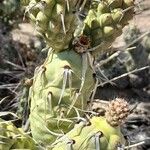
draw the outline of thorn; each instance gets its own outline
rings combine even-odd
[[[101,149],[100,146],[100,138],[102,135],[102,133],[101,132],[97,132],[95,135],[95,148],[96,150],[100,150]]]
[[[36,20],[35,27],[33,31],[34,36],[35,35],[37,30],[38,24],[38,20]]]
[[[70,8],[69,4],[69,0],[65,0],[67,5],[67,9],[69,13]]]
[[[76,4],[75,5],[76,9],[78,10],[80,6],[82,0],[77,0]]]
[[[81,12],[83,10],[87,1],[88,0],[83,0],[83,1],[80,8],[79,9]]]
[[[85,78],[87,70],[88,65],[87,60],[87,53],[83,53],[82,56],[82,71],[81,84],[79,91],[79,94],[81,92],[85,81]]]
[[[108,81],[107,82],[111,84],[109,85],[114,85],[114,83],[109,80],[107,76],[103,73],[100,67],[97,67],[98,70],[101,75],[102,75],[100,79],[104,81]]]
[[[69,78],[68,77],[69,83],[70,94],[70,98],[71,97],[72,87],[72,70],[70,68],[68,72]]]
[[[50,114],[54,114],[53,113],[52,109],[53,111],[52,99],[52,93],[51,90],[48,94],[47,99],[48,106],[48,110],[50,110]]]
[[[134,8],[134,6],[131,6],[127,8],[122,11],[124,13]]]
[[[97,89],[99,82],[98,78],[96,78],[96,81],[93,91],[90,102],[92,103],[94,99]]]
[[[26,14],[30,12],[30,10],[36,6],[38,4],[34,3],[30,3],[29,6],[26,7],[23,17],[23,22],[25,20]]]
[[[67,113],[67,115],[68,115],[76,102],[78,98],[81,93],[82,89],[84,85],[85,79],[87,68],[87,60],[88,62],[87,57],[87,53],[83,53],[82,56],[82,72],[81,83],[79,91],[76,93],[75,97],[72,102],[72,104],[71,104],[69,109]]]
[[[63,136],[64,134],[57,133],[52,131],[46,127],[47,126],[43,124],[43,128],[44,126],[46,130],[52,135],[59,137]]]
[[[8,144],[8,143],[1,141],[0,140],[0,144]]]
[[[65,91],[67,81],[69,70],[68,68],[65,68],[63,74],[63,82],[61,94],[58,102],[58,105],[60,105],[63,95]]]
[[[0,134],[0,138],[4,139],[8,139],[8,137],[1,135]],[[3,141],[0,141],[0,145],[1,143]]]
[[[88,61],[90,65],[90,66],[92,69],[95,74],[94,64],[93,66],[94,60],[94,59],[90,52],[87,52],[88,57]]]
[[[118,147],[117,145],[117,150],[125,150],[123,145],[119,145]]]
[[[62,25],[63,29],[65,35],[66,33],[66,29],[64,19],[64,15],[65,14],[61,13],[60,12]]]
[[[49,50],[50,47],[48,45],[42,49],[41,52],[45,52]]]
[[[139,146],[145,144],[145,141],[141,141],[141,142],[136,143],[132,145],[126,146],[124,149],[126,150],[127,148],[127,150],[131,148]]]
[[[122,11],[122,16],[118,22],[119,23],[122,19],[123,18],[125,13],[135,7],[133,6],[131,6],[123,10]]]
[[[75,108],[74,108],[76,112],[77,116],[77,118],[81,118],[81,117],[78,110]]]
[[[68,116],[71,110],[74,106],[80,94],[80,93],[77,92],[75,95],[75,97],[74,97],[69,109],[67,112],[67,114]]]
[[[140,102],[136,102],[133,106],[130,106],[130,113],[129,111],[130,114],[133,113],[133,112],[137,107],[139,103]]]
[[[70,140],[67,144],[67,150],[73,150],[73,144],[75,144],[75,140]]]

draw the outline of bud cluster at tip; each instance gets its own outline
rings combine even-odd
[[[109,48],[114,40],[119,36],[122,34],[122,30],[125,25],[127,25],[129,20],[133,18],[134,12],[134,0],[99,0],[101,1],[96,1],[92,2],[91,7],[85,20],[84,21],[84,25],[81,27],[77,28],[76,33],[75,31],[75,36],[81,36],[82,34],[87,36],[90,38],[91,42],[91,50],[93,55],[96,55],[105,50]]]

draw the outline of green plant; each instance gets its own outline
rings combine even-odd
[[[57,140],[51,145],[52,149],[53,150],[63,150],[68,148],[69,147],[74,150],[80,149],[81,150],[92,150],[90,149],[97,150],[115,150],[123,146],[123,143],[125,146],[125,140],[121,132],[120,133],[120,128],[119,126],[129,114],[129,108],[127,103],[125,100],[117,98],[109,103],[109,105],[106,109],[105,117],[97,117],[95,116],[86,121],[82,121],[78,124],[68,133],[61,138]]]
[[[62,1],[62,0],[30,0],[22,2],[26,5],[25,15],[27,12],[30,18],[35,25],[36,30],[43,36],[48,46],[48,54],[44,64],[36,68],[29,94],[30,112],[30,118],[31,132],[33,137],[37,142],[45,147],[52,147],[54,144],[54,149],[66,149],[66,143],[62,142],[62,146],[58,144],[67,136],[76,141],[74,134],[78,134],[77,141],[72,149],[79,149],[83,142],[83,150],[87,146],[92,147],[94,149],[100,149],[98,145],[91,142],[84,137],[87,132],[91,132],[91,137],[97,133],[104,133],[104,137],[99,140],[103,149],[111,149],[112,145],[116,150],[116,141],[123,144],[121,139],[122,135],[118,126],[124,117],[116,119],[117,122],[115,126],[109,123],[113,117],[110,115],[116,115],[110,111],[107,112],[105,117],[93,117],[90,121],[92,125],[86,128],[83,121],[81,124],[81,132],[78,133],[76,126],[73,130],[76,121],[81,120],[85,120],[84,115],[86,111],[87,103],[90,99],[90,96],[94,87],[95,79],[93,63],[95,57],[102,51],[108,49],[116,37],[121,34],[123,28],[128,22],[132,18],[134,5],[133,0],[102,0],[98,1],[76,0],[73,1],[69,0]],[[106,141],[105,136],[110,139],[110,141]],[[63,136],[59,141],[57,138]],[[118,125],[118,119],[121,120]],[[111,140],[112,138],[116,138],[116,140]],[[106,125],[109,128],[105,128]]]
[[[36,69],[33,84],[30,90],[31,108],[30,118],[32,135],[39,142],[46,144],[52,143],[59,136],[69,131],[74,126],[74,119],[80,119],[86,109],[87,102],[89,99],[94,83],[92,63],[92,57],[98,52],[108,48],[116,37],[121,34],[122,29],[127,23],[133,12],[133,1],[116,1],[96,1],[90,4],[90,10],[89,11],[83,23],[76,28],[76,18],[73,10],[79,11],[81,8],[84,13],[84,7],[89,8],[86,4],[80,2],[76,5],[70,1],[57,1],[52,0],[44,1],[35,1],[35,0],[29,3],[27,10],[32,21],[34,22],[38,32],[43,36],[51,49],[46,60],[42,66]],[[58,35],[62,35],[60,39]],[[81,13],[80,11],[75,13]],[[131,14],[129,18],[129,13]]]

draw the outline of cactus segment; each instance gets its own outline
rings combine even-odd
[[[13,125],[14,124],[9,121],[5,121],[1,119],[0,120],[0,149],[3,150],[20,149],[27,149],[38,150],[37,147],[36,143],[34,141],[29,135],[25,133],[20,129],[19,129]]]
[[[21,96],[17,112],[17,114],[22,121],[22,125],[23,127],[28,119],[29,115],[29,108],[30,110],[28,102],[29,90],[31,86],[33,81],[31,80],[33,79],[24,79],[22,82],[23,86],[22,89],[22,93],[21,95],[23,96]]]
[[[62,137],[57,139],[51,146],[52,150],[63,150],[67,149],[68,144],[71,144],[71,149],[69,150],[79,150],[77,149],[84,150],[116,150],[120,148],[120,146],[123,147],[126,145],[125,140],[120,130],[120,124],[125,120],[129,113],[129,106],[127,102],[123,99],[119,98],[115,98],[117,99],[111,101],[108,105],[109,106],[105,106],[105,116],[96,117],[96,116],[93,117],[88,120],[84,121],[82,121],[78,124],[76,124],[74,128],[72,130]]]
[[[27,149],[40,150],[44,149],[51,150],[79,150],[77,149],[84,150],[115,150],[125,146],[126,143],[120,129],[120,123],[122,123],[126,118],[129,113],[129,107],[128,103],[124,100],[119,98],[115,98],[117,99],[111,101],[105,108],[106,112],[105,111],[105,116],[99,116],[101,117],[94,116],[88,119],[82,119],[77,125],[76,123],[74,127],[72,130],[65,134],[66,133],[61,134],[55,133],[47,128],[46,128],[50,138],[50,135],[57,136],[57,138],[52,144],[50,141],[45,145],[42,144],[44,143],[39,143],[42,145],[38,145],[28,134],[23,132],[22,130],[17,128],[9,121],[5,121],[1,119],[0,120],[0,148],[3,150],[3,149],[7,150],[14,149]],[[40,131],[42,138],[45,138],[46,130]],[[49,93],[49,103],[51,100],[51,93]],[[45,122],[43,122],[42,127],[44,129]],[[50,120],[52,126],[53,122],[54,124],[53,120]],[[38,130],[39,126],[35,126]],[[37,125],[36,122],[33,123]],[[39,120],[35,120],[33,121],[38,121]],[[52,127],[55,128],[55,126]]]
[[[44,63],[40,68],[36,70],[35,75],[32,86],[30,90],[31,105],[30,112],[30,116],[31,128],[32,134],[35,140],[39,142],[42,141],[47,144],[53,142],[56,138],[58,136],[64,133],[69,131],[73,126],[72,120],[80,118],[84,111],[80,111],[86,109],[87,101],[89,98],[92,90],[94,86],[93,70],[87,62],[87,56],[83,57],[79,54],[72,50],[68,51],[64,51],[56,54],[49,55]],[[52,136],[47,130],[54,132]]]
[[[133,18],[134,10],[134,0],[103,0],[99,1],[96,1],[92,2],[90,11],[89,12],[85,20],[84,19],[84,24],[82,27],[78,27],[80,28],[80,32],[76,32],[75,31],[74,36],[81,36],[82,34],[87,36],[90,38],[91,42],[91,50],[93,55],[95,56],[105,50],[109,48],[112,42],[120,35],[121,35],[123,27],[128,24],[128,21]],[[77,31],[79,30],[78,28]]]
[[[89,150],[93,149],[98,150],[113,150],[118,149],[118,145],[125,144],[125,142],[120,130],[119,126],[128,114],[127,104],[122,101],[112,101],[108,108],[104,117],[93,117],[87,122],[85,118],[82,118],[87,106],[87,102],[91,96],[91,92],[94,87],[93,66],[93,58],[100,52],[110,47],[115,38],[122,33],[122,29],[132,17],[133,11],[133,0],[102,0],[98,1],[76,0],[73,1],[69,0],[30,0],[26,8],[26,12],[34,23],[38,32],[43,36],[52,51],[48,53],[48,55],[43,65],[37,68],[33,80],[33,84],[30,88],[29,96],[30,108],[30,122],[32,135],[35,141],[43,145],[48,149],[59,150],[80,150],[84,149]],[[83,120],[73,128],[76,120]],[[95,84],[99,84],[97,80]],[[92,97],[94,97],[94,90]]]
[[[73,37],[73,34],[78,23],[76,15],[75,16],[74,11],[76,11],[76,3],[78,3],[78,0],[71,1],[71,0],[58,1],[54,0],[29,0],[29,2],[24,4],[27,5],[26,8],[25,14],[28,13],[30,18],[39,34],[43,36],[48,45],[56,51],[54,52],[58,52],[68,48],[70,41]],[[26,0],[22,0],[23,2]]]
[[[62,137],[56,140],[51,146],[52,148],[53,146],[52,150],[66,150],[69,144],[71,143],[71,148],[70,150],[111,150],[116,150],[119,146],[120,145],[124,145],[125,143],[124,137],[123,136],[121,132],[119,127],[112,127],[106,120],[106,118],[100,117],[92,117],[89,121],[91,122],[88,124],[85,122],[81,122],[75,126],[72,130]]]

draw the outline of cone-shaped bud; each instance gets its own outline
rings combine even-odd
[[[100,22],[100,27],[105,27],[103,26],[111,25],[113,22],[112,17],[110,13],[106,13],[99,16],[101,17],[98,18],[99,24]]]
[[[48,18],[44,13],[40,11],[37,15],[36,17],[36,21],[37,25],[38,26],[44,30],[42,31],[46,31],[48,27]]]
[[[21,4],[25,6],[29,4],[30,0],[21,0]]]
[[[113,20],[115,23],[119,23],[123,17],[123,14],[121,9],[119,7],[118,9],[114,9],[111,13]]]
[[[118,126],[122,123],[123,123],[126,118],[129,114],[129,105],[126,100],[119,98],[115,98],[117,99],[113,100],[110,102],[105,114],[107,122],[112,126]]]
[[[123,6],[124,8],[133,7],[134,5],[134,1],[136,0],[123,0]]]
[[[97,10],[98,15],[99,14],[108,13],[110,12],[110,10],[107,2],[103,1],[98,5]]]
[[[103,34],[104,37],[109,37],[115,33],[115,31],[114,27],[110,26],[105,26],[103,29],[104,36]]]

